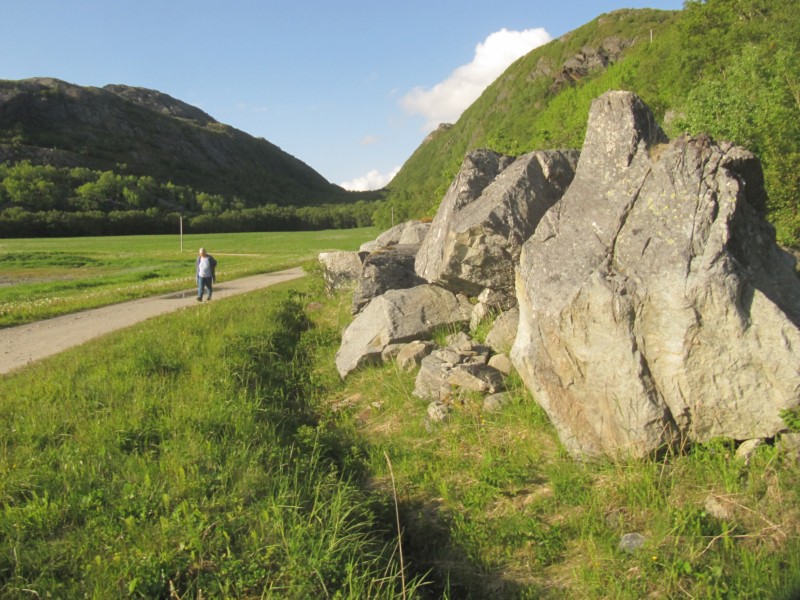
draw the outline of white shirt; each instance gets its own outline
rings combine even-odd
[[[201,277],[212,277],[213,273],[208,256],[200,257],[198,268],[198,275]]]

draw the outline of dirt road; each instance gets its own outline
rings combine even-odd
[[[0,375],[4,374],[92,339],[158,315],[196,305],[196,289],[136,300],[84,311],[16,327],[0,329]],[[229,281],[214,286],[213,302],[217,302],[227,297],[259,289],[301,277],[305,274],[301,268],[296,268]]]

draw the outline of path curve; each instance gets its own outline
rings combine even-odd
[[[8,373],[34,362],[103,335],[132,325],[152,317],[196,305],[196,289],[120,303],[61,316],[24,325],[0,329],[0,375]],[[305,272],[299,267],[233,280],[214,285],[213,302],[235,295],[256,290],[304,276]]]

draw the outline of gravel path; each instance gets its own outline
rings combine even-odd
[[[62,316],[21,326],[0,329],[0,375],[4,374],[92,339],[158,315],[197,305],[196,299],[196,289],[130,301]],[[301,277],[306,274],[298,267],[292,269],[243,278],[214,285],[214,303],[227,297],[259,289]]]

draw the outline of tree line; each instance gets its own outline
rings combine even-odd
[[[160,182],[149,176],[126,175],[110,171],[97,171],[82,167],[62,168],[23,161],[15,164],[0,163],[0,237],[55,237],[173,233],[182,217],[185,231],[195,233],[340,229],[372,225],[372,216],[380,201],[362,200],[348,204],[329,204],[299,207],[270,204],[255,206],[238,198],[197,191],[190,187]]]

